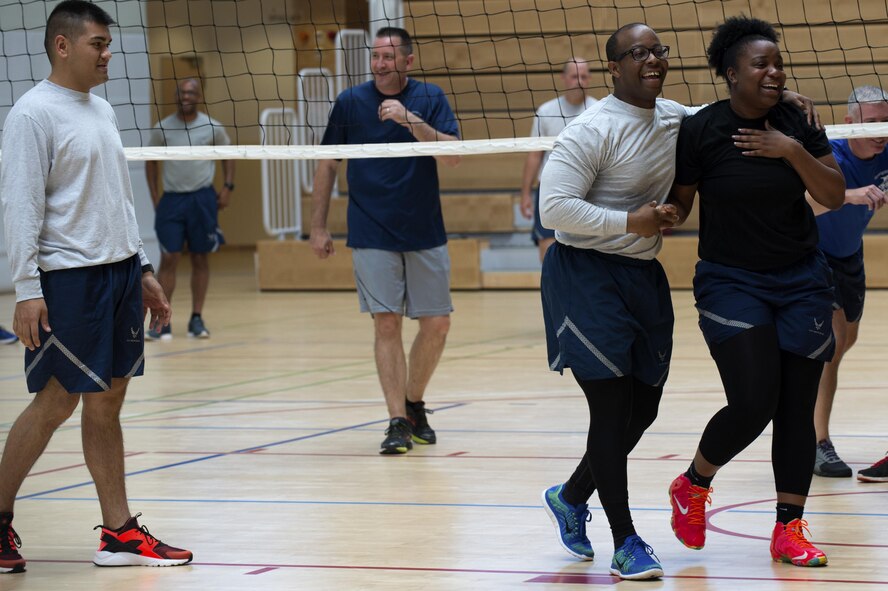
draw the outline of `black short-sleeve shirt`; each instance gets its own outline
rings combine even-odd
[[[796,171],[784,159],[744,156],[731,137],[737,134],[739,128],[764,129],[766,120],[776,129],[798,141],[816,158],[830,154],[831,150],[825,132],[809,126],[803,113],[795,107],[779,103],[763,118],[751,120],[739,117],[725,100],[713,104],[683,121],[678,139],[675,183],[682,185],[698,185],[700,206],[699,257],[705,260],[756,271],[780,268],[797,262],[815,250],[818,243],[818,233],[814,215],[805,198],[805,185]]]

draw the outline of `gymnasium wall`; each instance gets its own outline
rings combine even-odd
[[[888,17],[885,2],[833,0],[730,0],[723,2],[675,2],[638,8],[638,0],[615,0],[611,8],[590,8],[586,0],[412,0],[405,3],[406,24],[417,39],[415,76],[442,86],[449,94],[465,139],[521,135],[529,129],[534,107],[555,96],[558,65],[574,54],[591,60],[595,96],[604,96],[611,86],[603,60],[605,38],[619,25],[634,21],[647,21],[674,50],[664,96],[695,105],[727,96],[722,83],[715,83],[702,57],[704,50],[711,29],[727,15],[743,13],[783,23],[783,49],[793,57],[788,65],[791,86],[817,100],[825,123],[840,122],[852,83],[880,84],[876,72],[887,70],[888,50],[881,40],[888,38]],[[358,28],[366,19],[362,0],[240,0],[236,3],[205,0],[177,0],[148,4],[150,62],[153,76],[169,80],[153,85],[160,107],[154,118],[172,112],[172,78],[198,69],[206,82],[205,93],[209,114],[227,125],[235,143],[259,143],[258,118],[264,108],[294,105],[296,72],[303,67],[332,67],[332,39],[339,20]],[[461,192],[514,191],[519,185],[524,154],[466,157],[457,169],[441,169],[442,189]],[[259,162],[238,162],[237,187],[231,206],[220,216],[229,244],[249,246],[265,237],[261,222]],[[888,228],[888,214],[880,213],[875,225]],[[834,24],[861,18],[869,24]]]

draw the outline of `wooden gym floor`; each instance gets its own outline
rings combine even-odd
[[[258,293],[247,252],[217,254],[205,319],[214,336],[202,342],[184,336],[190,301],[185,268],[174,301],[173,341],[147,344],[147,375],[133,381],[123,413],[131,507],[158,538],[194,550],[195,562],[187,567],[100,569],[91,565],[100,517],[95,492],[81,455],[77,415],[60,429],[20,491],[15,522],[29,567],[25,574],[0,575],[2,591],[61,589],[107,590],[230,589],[562,589],[622,587],[695,590],[750,588],[776,590],[888,589],[888,485],[815,478],[807,514],[814,541],[830,555],[828,568],[806,569],[771,562],[768,550],[774,503],[769,430],[716,478],[707,548],[687,550],[671,535],[666,486],[688,464],[706,420],[724,403],[719,378],[699,333],[689,291],[675,291],[676,351],[659,417],[630,457],[630,498],[637,529],[658,554],[667,575],[659,582],[621,582],[607,574],[613,548],[603,513],[594,498],[589,534],[598,555],[593,563],[578,563],[561,550],[539,500],[541,489],[567,479],[583,451],[587,418],[585,403],[572,378],[548,372],[537,292],[457,292],[449,343],[426,397],[440,441],[395,458],[377,455],[386,417],[373,363],[371,321],[358,312],[354,292]],[[870,292],[859,341],[844,362],[831,430],[838,450],[856,471],[878,460],[888,448],[888,291]],[[29,398],[24,385],[21,346],[0,348],[0,442]],[[15,298],[0,295],[3,324],[9,326]],[[408,323],[404,337],[411,340],[415,323]]]

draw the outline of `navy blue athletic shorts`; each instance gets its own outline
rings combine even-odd
[[[584,380],[606,379],[631,375],[651,386],[662,386],[668,373],[672,350],[672,338],[674,319],[669,285],[661,265],[655,260],[642,260],[570,247],[557,242],[545,254],[541,282],[542,300],[550,370],[562,372],[568,366],[577,378]]]
[[[187,241],[189,252],[199,254],[214,252],[225,242],[221,230],[218,225],[218,214],[217,195],[213,187],[209,186],[189,193],[164,192],[155,212],[155,229],[162,251],[169,253],[180,253]]]
[[[843,258],[834,258],[825,254],[828,263],[832,271],[833,281],[835,288],[835,309],[843,309],[847,322],[856,322],[860,320],[863,312],[866,288],[863,248],[862,244],[860,249],[853,255]]]
[[[700,327],[707,343],[712,346],[755,326],[775,324],[781,349],[804,357],[827,362],[832,359],[835,343],[832,332],[833,294],[830,269],[823,254],[818,250],[797,263],[781,269],[758,272],[702,260],[697,263],[693,284]]]
[[[533,224],[532,237],[534,244],[539,245],[539,242],[545,239],[555,239],[555,231],[542,226],[539,210],[539,188],[534,189],[533,216]]]
[[[44,389],[50,378],[54,376],[70,394],[107,391],[111,387],[111,378],[125,378],[142,375],[144,367],[144,346],[140,257],[136,255],[123,261],[109,264],[39,273],[47,309],[51,334],[40,329],[41,346],[34,351],[25,350],[25,372],[29,392],[38,392]]]

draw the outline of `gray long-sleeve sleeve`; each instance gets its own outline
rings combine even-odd
[[[661,247],[662,236],[646,238],[626,232],[628,213],[652,201],[664,202],[673,181],[676,141],[681,120],[690,112],[684,106],[659,98],[654,109],[634,107],[610,95],[594,105],[575,120],[559,135],[541,179],[540,214],[543,225],[556,231],[557,240],[566,245],[642,259],[654,258]]]
[[[43,81],[22,96],[7,116],[3,131],[0,167],[0,199],[3,205],[7,248],[17,301],[43,297],[38,272],[98,265],[122,261],[138,253],[142,264],[149,262],[141,247],[128,169],[113,109],[106,101],[94,95],[74,91]]]

